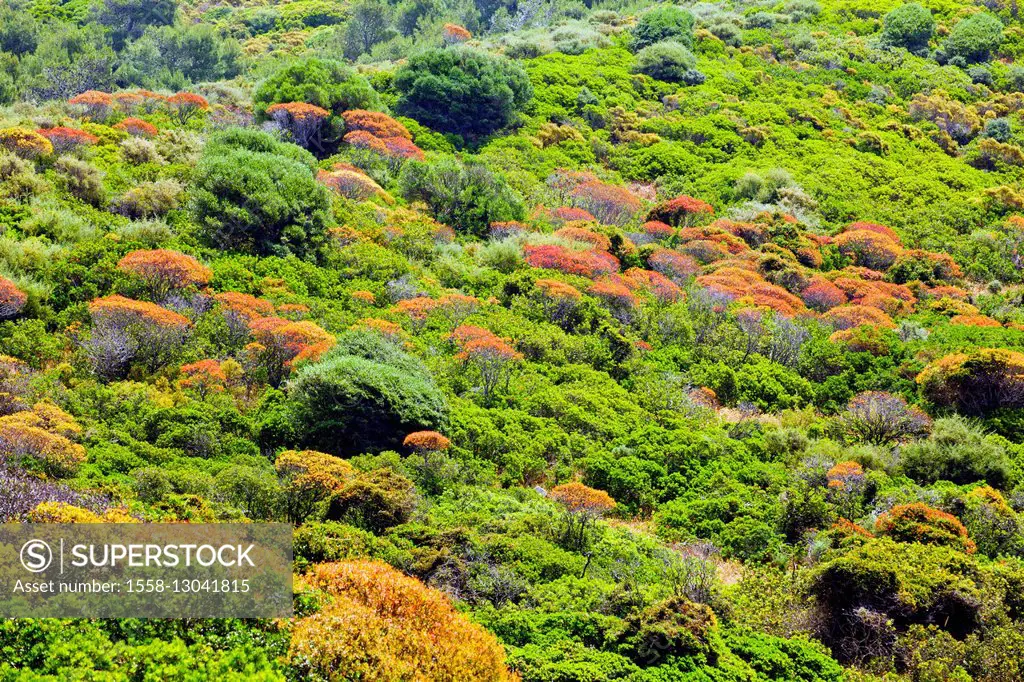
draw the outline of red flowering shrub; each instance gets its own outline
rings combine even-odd
[[[847,296],[841,289],[831,282],[821,278],[815,278],[808,286],[801,291],[800,295],[805,304],[812,309],[822,313],[847,302]]]
[[[875,529],[876,535],[888,537],[900,542],[913,542],[945,546],[970,554],[976,551],[975,543],[969,538],[966,528],[955,516],[921,503],[913,503],[904,505],[896,505],[877,519]]]
[[[330,116],[330,112],[318,106],[302,102],[275,103],[266,109],[267,115],[291,136],[292,140],[297,144],[305,148],[319,148],[322,142],[324,128]]]
[[[414,326],[422,325],[426,320],[430,313],[440,305],[438,301],[429,297],[422,296],[412,298],[399,301],[393,308],[395,312],[406,316],[413,322]]]
[[[171,292],[193,286],[201,287],[209,283],[213,275],[212,271],[191,256],[170,250],[159,249],[132,251],[121,259],[117,266],[119,270],[136,276],[143,280],[155,298],[162,299]]]
[[[206,99],[199,95],[193,93],[181,92],[167,98],[166,103],[169,112],[176,118],[180,125],[184,125],[197,114],[210,108]]]
[[[12,282],[6,278],[0,277],[0,318],[9,318],[15,316],[26,305],[28,296],[22,291]]]
[[[532,267],[558,270],[567,274],[572,274],[592,278],[617,272],[619,268],[619,261],[609,253],[591,250],[585,251],[576,251],[557,245],[528,245],[524,247],[525,260]]]
[[[411,142],[412,136],[406,127],[398,121],[383,113],[364,110],[349,110],[341,114],[348,131],[364,131],[373,136],[381,139],[394,138],[403,138]]]
[[[557,223],[572,222],[580,222],[597,221],[596,217],[588,211],[580,208],[564,206],[552,211],[552,217]]]
[[[852,461],[845,461],[836,464],[827,471],[826,478],[828,488],[836,490],[847,491],[851,491],[862,490],[866,480],[863,469],[859,463]]]
[[[82,130],[65,127],[53,127],[55,128],[40,129],[36,132],[49,140],[54,150],[58,153],[63,153],[72,151],[82,146],[86,146],[95,144],[100,140],[97,137]]]
[[[607,184],[596,180],[583,183],[573,188],[570,193],[576,207],[586,210],[602,223],[620,225],[625,223],[632,218],[641,207],[641,200],[624,188]]]
[[[264,317],[251,320],[248,326],[256,342],[247,354],[246,361],[249,366],[258,370],[261,377],[265,376],[267,383],[275,387],[279,386],[296,363],[305,360],[315,360],[334,345],[335,337],[310,320],[293,321],[278,317]]]
[[[148,137],[153,137],[159,132],[156,126],[141,119],[135,118],[126,118],[114,126],[115,129],[123,130],[133,136]]]
[[[662,222],[674,226],[689,226],[701,219],[713,215],[714,209],[710,204],[686,195],[681,195],[661,203],[654,207],[648,215],[648,220]]]
[[[109,116],[114,102],[113,97],[109,94],[94,90],[90,90],[82,93],[68,100],[68,103],[81,113],[81,115],[94,121],[103,121]]]
[[[659,221],[647,221],[641,225],[640,229],[646,235],[652,239],[657,240],[662,240],[671,238],[675,233],[675,229],[663,222]]]

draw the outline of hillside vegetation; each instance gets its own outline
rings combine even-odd
[[[212,0],[9,0],[0,7],[0,522],[285,522],[295,524],[296,617],[278,620],[0,620],[0,680],[521,680],[525,682],[1024,681],[1024,63],[1024,31],[1015,2],[796,0],[657,5],[566,0]]]

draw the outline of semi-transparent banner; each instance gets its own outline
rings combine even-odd
[[[292,526],[285,524],[0,524],[0,618],[37,617],[137,618],[280,617],[292,615]]]

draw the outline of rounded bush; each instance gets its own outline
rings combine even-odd
[[[632,50],[640,50],[650,45],[667,40],[673,40],[681,43],[688,48],[692,48],[693,41],[694,18],[691,13],[680,7],[673,5],[661,5],[643,14],[639,19],[633,30]]]
[[[337,115],[344,111],[354,109],[379,109],[381,105],[379,97],[365,78],[341,62],[335,60],[321,59],[311,57],[287,64],[261,83],[253,97],[257,111],[262,114],[270,105],[278,103],[301,102],[318,106]]]
[[[413,57],[395,73],[394,86],[399,93],[398,112],[439,131],[471,136],[486,135],[508,125],[533,97],[533,88],[525,71],[516,63],[508,59],[465,47],[432,50]]]
[[[696,59],[692,52],[680,42],[672,41],[663,41],[644,48],[636,56],[635,71],[659,80],[671,82],[684,82],[688,84],[695,84],[703,81],[703,76],[695,70]]]
[[[297,161],[278,155],[237,149],[204,157],[196,169],[195,184],[192,195],[194,217],[207,241],[218,247],[263,255],[291,253],[301,255],[311,252],[321,241],[330,218],[328,190],[316,182],[309,168]]]
[[[913,52],[926,50],[929,42],[935,30],[935,22],[930,10],[917,3],[907,3],[889,12],[885,17],[882,33],[882,40],[886,45],[905,48]]]
[[[947,51],[953,58],[958,57],[968,62],[986,61],[989,57],[989,53],[998,47],[1002,41],[1004,28],[1002,22],[992,14],[982,12],[970,16],[957,23],[951,31],[946,47]]]

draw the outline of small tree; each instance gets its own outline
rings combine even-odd
[[[985,61],[989,58],[990,52],[998,48],[1003,39],[1004,26],[1000,20],[992,14],[987,12],[979,12],[960,20],[953,28],[946,44],[946,49],[949,54],[969,62]]]
[[[487,330],[476,327],[460,326],[453,333],[453,338],[461,350],[455,358],[476,373],[483,401],[489,402],[498,386],[504,384],[506,389],[516,363],[523,358],[522,354],[514,350],[506,341]]]
[[[588,545],[588,530],[602,517],[617,506],[615,500],[606,492],[592,488],[578,482],[571,482],[554,487],[548,495],[564,508],[566,527],[564,537],[566,543],[578,550],[584,550]],[[588,553],[588,566],[591,559]]]

